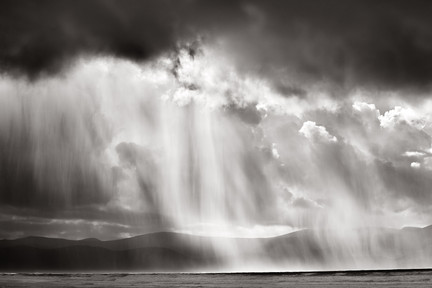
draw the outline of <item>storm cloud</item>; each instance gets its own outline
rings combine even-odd
[[[107,239],[160,230],[196,232],[194,228],[228,226],[235,231],[256,227],[288,227],[294,229],[318,227],[382,225],[392,227],[430,224],[432,153],[432,123],[430,91],[432,78],[431,1],[368,0],[288,1],[193,0],[123,1],[22,0],[0,2],[0,207],[1,238],[32,234],[71,237],[93,236]]]
[[[360,86],[391,90],[401,88],[418,91],[429,89],[432,76],[432,34],[429,28],[432,24],[428,13],[432,8],[429,1],[346,1],[341,0],[319,1],[214,1],[210,0],[198,1],[96,1],[45,0],[41,1],[24,0],[20,1],[1,1],[0,13],[0,60],[2,71],[10,73],[23,73],[31,77],[55,73],[72,64],[77,56],[99,54],[112,55],[138,61],[146,60],[176,46],[180,41],[194,41],[198,35],[210,41],[223,40],[229,53],[234,54],[239,66],[273,80],[278,89],[288,96],[301,96],[310,82],[329,82],[334,92]]]

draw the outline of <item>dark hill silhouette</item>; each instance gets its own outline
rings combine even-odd
[[[107,241],[103,241],[92,238],[80,240],[72,240],[42,237],[29,237],[12,240],[0,240],[0,271],[42,271],[53,270],[57,271],[76,270],[86,271],[91,270],[166,270],[182,270],[189,269],[199,266],[203,267],[218,264],[219,260],[211,248],[209,238],[168,232],[160,232],[123,239]]]
[[[294,265],[301,267],[315,267],[319,269],[333,269],[338,267],[336,263],[345,263],[348,267],[364,269],[369,267],[356,266],[364,257],[382,268],[414,268],[432,266],[432,225],[424,228],[405,228],[400,230],[379,228],[352,231],[356,234],[355,243],[343,243],[332,237],[335,233],[330,230],[303,230],[272,238],[214,238],[167,232],[154,233],[123,239],[104,241],[92,238],[80,240],[74,240],[40,237],[29,237],[12,240],[0,240],[0,271],[168,271],[208,270],[224,265],[223,259],[217,256],[213,244],[219,241],[234,243],[241,249],[241,257],[265,263],[270,261],[282,268]],[[352,251],[352,244],[357,245],[357,250]]]

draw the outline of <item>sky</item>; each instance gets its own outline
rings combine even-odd
[[[430,1],[355,1],[349,0],[305,1],[229,1],[219,0],[142,1],[0,0],[0,238],[15,238],[33,235],[77,239],[87,238],[114,239],[158,231],[173,231],[196,234],[256,237],[269,237],[307,228],[344,229],[355,227],[421,227],[432,224],[432,97],[432,25]]]

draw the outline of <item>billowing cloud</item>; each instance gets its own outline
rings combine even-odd
[[[414,151],[406,151],[403,155],[407,157],[422,157],[426,155],[424,152]]]
[[[379,116],[380,124],[382,127],[387,128],[389,127],[392,128],[399,124],[407,124],[412,126],[420,130],[424,128],[426,120],[421,118],[414,110],[410,109],[405,109],[397,105],[394,109],[387,111],[382,115]]]
[[[409,165],[413,168],[420,168],[421,164],[418,162],[413,162]]]
[[[379,116],[379,111],[377,111],[375,104],[370,104],[363,102],[355,102],[352,106],[354,110],[361,112],[371,112],[378,113],[377,116]]]
[[[325,127],[316,124],[315,122],[311,121],[305,121],[299,131],[302,134],[307,138],[313,141],[332,142],[337,142],[337,138],[329,133]]]

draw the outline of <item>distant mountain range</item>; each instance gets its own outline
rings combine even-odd
[[[103,241],[96,239],[73,240],[39,237],[29,237],[12,240],[0,240],[0,271],[116,271],[207,271],[227,267],[234,262],[240,267],[256,262],[267,269],[288,270],[315,269],[352,269],[425,268],[432,267],[432,225],[424,228],[384,229],[369,229],[353,230],[342,235],[336,231],[326,230],[303,230],[272,238],[228,238],[206,237],[167,232],[148,234],[119,240]]]

